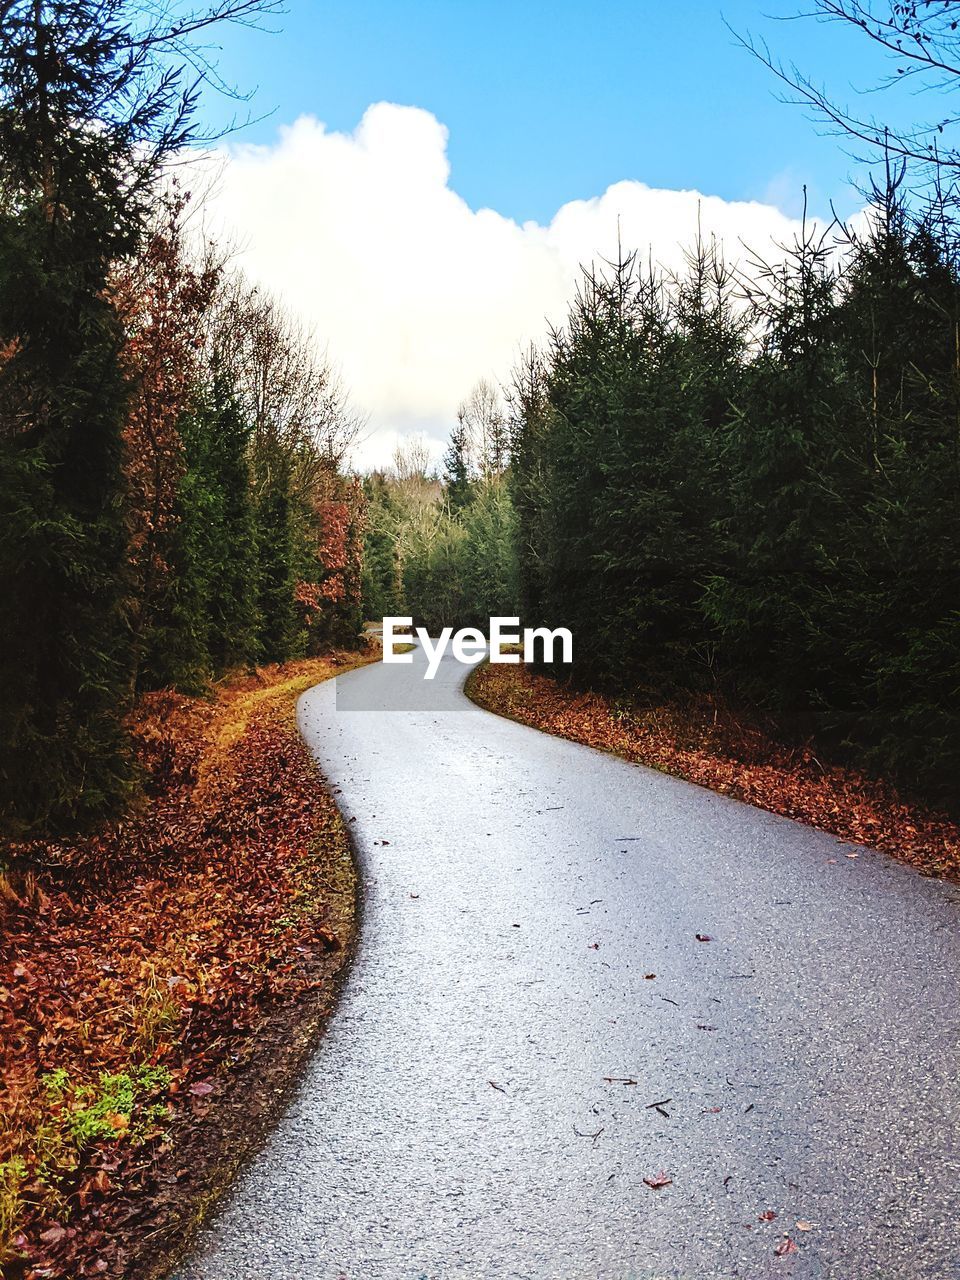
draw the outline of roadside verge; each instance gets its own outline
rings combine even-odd
[[[295,725],[299,694],[316,683],[379,657],[378,649],[289,663],[223,683],[209,701],[163,691],[143,698],[131,727],[145,777],[144,796],[126,820],[75,842],[38,842],[12,850],[0,882],[0,1068],[0,1265],[7,1280],[80,1280],[81,1276],[153,1280],[166,1274],[242,1161],[256,1148],[322,1028],[354,941],[358,887],[349,841],[338,811]]]
[[[484,709],[535,728],[618,755],[836,835],[843,840],[881,850],[912,865],[925,874],[960,879],[960,825],[952,816],[909,803],[890,785],[852,769],[821,763],[810,749],[785,747],[753,725],[744,725],[714,706],[666,704],[641,710],[596,694],[573,691],[521,665],[484,665],[472,672],[465,685],[466,695]],[[856,851],[846,851],[844,857],[857,857]]]

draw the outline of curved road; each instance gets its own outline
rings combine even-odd
[[[960,889],[921,877],[887,859],[694,786],[489,715],[462,697],[463,666],[447,657],[432,685],[420,680],[421,654],[413,667],[368,666],[308,692],[300,704],[301,727],[350,819],[366,887],[361,944],[331,1029],[276,1130],[205,1233],[179,1280],[634,1280],[790,1277],[835,1280],[952,1280],[960,1276],[960,1083]],[[642,1181],[664,1170],[673,1183],[655,1191]]]

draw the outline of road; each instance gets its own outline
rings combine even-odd
[[[792,1280],[951,1280],[960,1276],[960,940],[960,888],[926,879],[886,858],[711,792],[487,714],[461,695],[464,667],[448,656],[432,685],[422,681],[420,653],[412,667],[367,666],[311,690],[300,703],[301,727],[350,820],[365,887],[361,943],[330,1031],[274,1133],[209,1226],[179,1280],[635,1280],[788,1277]],[[663,1170],[673,1182],[657,1191],[643,1183]]]

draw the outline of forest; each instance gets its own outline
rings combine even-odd
[[[452,1258],[464,1240],[462,1204],[481,1232],[491,1212],[533,1222],[552,1173],[538,1146],[475,1142],[477,1128],[513,1136],[519,1100],[554,1145],[561,1100],[577,1251],[617,1197],[634,1241],[639,1197],[670,1199],[670,1134],[703,1133],[702,1156],[675,1164],[683,1205],[710,1205],[711,1241],[729,1220],[776,1261],[802,1248],[781,1226],[807,1235],[846,1219],[899,1248],[886,1219],[878,1233],[853,1200],[878,1167],[906,1191],[915,1244],[956,1219],[909,1179],[949,1180],[950,1003],[960,816],[960,154],[927,137],[832,117],[884,152],[883,176],[849,224],[805,217],[794,243],[730,257],[705,229],[672,274],[634,244],[584,266],[567,312],[507,368],[487,371],[452,411],[446,448],[408,434],[389,465],[360,474],[351,457],[366,425],[318,335],[236,264],[239,254],[204,231],[200,95],[231,90],[211,60],[211,33],[223,22],[255,27],[283,6],[262,0],[13,0],[0,8],[0,1272],[11,1280],[163,1280],[276,1119],[348,985],[363,906],[364,956],[340,1036],[347,1064],[298,1102],[286,1190],[243,1231],[212,1231],[256,1268],[256,1248],[280,1250],[260,1271],[318,1262],[328,1227],[409,1261],[414,1228],[434,1233],[442,1185]],[[331,680],[384,678],[367,623],[405,614],[432,632],[504,618],[573,633],[573,664],[480,667],[467,689],[474,702],[556,736],[551,740],[462,703],[461,719],[341,717]],[[960,37],[945,10],[911,2],[873,29],[856,0],[818,0],[817,9],[877,39],[912,36],[908,60],[940,77],[944,46],[960,77]],[[820,1198],[838,1172],[807,1158],[828,1129],[850,1155],[849,1210]],[[783,1133],[797,1133],[809,1201],[784,1200]],[[752,49],[819,111],[833,110],[815,87]],[[421,1140],[430,1160],[464,1156],[463,1174],[439,1162],[433,1190],[417,1171]],[[722,1120],[769,1136],[716,1144]],[[754,1201],[759,1166],[777,1173],[770,1200]],[[402,1140],[417,1159],[383,1161],[384,1143]],[[797,1088],[755,1082],[760,1044],[768,1071]],[[889,1150],[859,1120],[880,1113]],[[407,1185],[406,1218],[382,1190]],[[432,1275],[446,1226],[424,1254]],[[884,850],[931,877],[906,877]]]
[[[194,139],[193,99],[166,64],[185,31],[134,26],[120,1],[105,5],[50,4],[39,27],[30,5],[13,5],[3,22],[0,133],[0,573],[6,606],[0,619],[0,821],[7,836],[72,829],[121,810],[137,787],[123,721],[141,694],[165,687],[200,693],[224,673],[355,643],[364,619],[405,612],[432,627],[519,613],[525,625],[569,626],[577,639],[573,683],[638,700],[711,694],[932,799],[949,799],[960,760],[960,258],[956,208],[947,190],[915,196],[906,158],[893,157],[857,228],[813,222],[770,263],[746,254],[733,264],[707,236],[689,248],[686,271],[670,277],[632,251],[586,268],[567,317],[497,380],[481,379],[462,404],[439,470],[421,440],[399,450],[392,469],[351,474],[347,452],[361,425],[335,372],[284,305],[241,277],[227,249],[198,234],[188,172],[168,163]],[[217,17],[264,11],[250,3],[217,6]]]
[[[960,243],[954,206],[944,195],[908,200],[902,164],[871,195],[868,216],[860,230],[811,223],[774,263],[751,258],[732,266],[708,238],[690,247],[685,272],[669,277],[630,252],[586,270],[566,321],[523,357],[501,391],[481,382],[462,407],[439,478],[431,479],[415,448],[398,457],[392,476],[369,476],[364,591],[368,614],[410,612],[434,625],[518,612],[526,624],[570,627],[576,637],[574,668],[557,676],[641,704],[709,695],[773,726],[779,735],[892,779],[919,797],[954,802],[960,759]]]
[[[0,629],[0,827],[7,836],[73,829],[120,810],[137,786],[124,719],[143,692],[170,686],[197,693],[230,669],[310,654],[336,643],[355,643],[360,623],[359,584],[363,503],[358,481],[344,473],[343,458],[359,424],[333,369],[317,355],[316,343],[279,302],[242,278],[226,250],[198,234],[186,170],[170,161],[195,139],[196,86],[182,81],[170,60],[214,21],[250,20],[276,6],[244,0],[172,22],[113,0],[109,3],[5,6],[0,33],[0,176],[0,571],[4,600]]]

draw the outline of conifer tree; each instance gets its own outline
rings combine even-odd
[[[471,487],[469,461],[469,434],[462,410],[457,425],[452,431],[447,449],[444,456],[444,478],[447,503],[452,514],[458,513],[468,504],[471,494]]]
[[[122,356],[123,334],[108,289],[111,267],[135,253],[150,215],[162,162],[190,139],[194,91],[182,90],[176,64],[195,32],[225,18],[252,15],[267,7],[259,0],[242,0],[180,15],[122,0],[13,0],[0,11],[0,576],[6,601],[0,622],[0,676],[7,690],[0,715],[0,823],[8,830],[83,822],[120,801],[129,786],[129,774],[121,723],[128,701],[134,664],[128,621],[132,582],[127,560],[123,432],[132,392]]]

